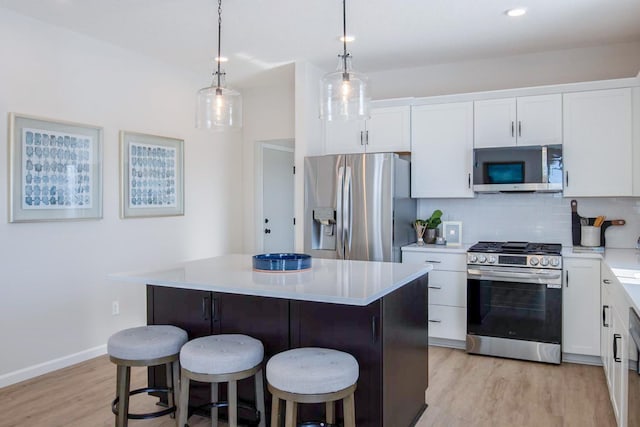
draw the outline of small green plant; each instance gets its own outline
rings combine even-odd
[[[440,209],[435,209],[430,218],[426,220],[419,220],[424,222],[426,226],[427,229],[434,229],[438,227],[441,223],[441,217],[443,213]]]

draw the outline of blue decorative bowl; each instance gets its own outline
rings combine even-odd
[[[311,255],[292,253],[270,253],[268,254],[261,254],[253,256],[253,269],[255,270],[269,272],[290,272],[311,269]]]

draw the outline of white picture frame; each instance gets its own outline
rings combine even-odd
[[[125,131],[120,131],[120,184],[121,188],[120,213],[121,218],[169,216],[179,216],[184,215],[184,141],[180,139]]]
[[[458,221],[442,221],[442,235],[446,241],[446,246],[462,246],[462,222]]]
[[[94,126],[15,113],[9,113],[9,223],[24,222],[58,221],[102,218],[102,161],[103,127]]]

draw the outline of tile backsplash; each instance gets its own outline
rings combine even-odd
[[[435,209],[443,210],[443,221],[462,221],[462,239],[464,243],[474,243],[481,240],[492,240],[499,241],[513,240],[558,243],[568,246],[572,246],[570,198],[563,198],[561,194],[530,193],[522,194],[478,194],[474,199],[418,199],[417,218],[428,218]],[[614,248],[635,248],[640,231],[640,198],[575,198],[578,202],[578,212],[581,216],[592,217],[604,215],[609,219],[626,219],[626,226],[610,226],[606,232],[606,246]]]

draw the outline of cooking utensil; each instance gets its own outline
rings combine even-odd
[[[596,227],[601,227],[606,217],[604,216],[597,216],[595,220],[593,226]]]
[[[571,204],[571,209],[572,215],[571,213],[572,223],[572,240],[573,246],[580,246],[581,232],[581,218],[577,211],[577,201],[572,199]],[[583,225],[588,225],[587,223]]]

